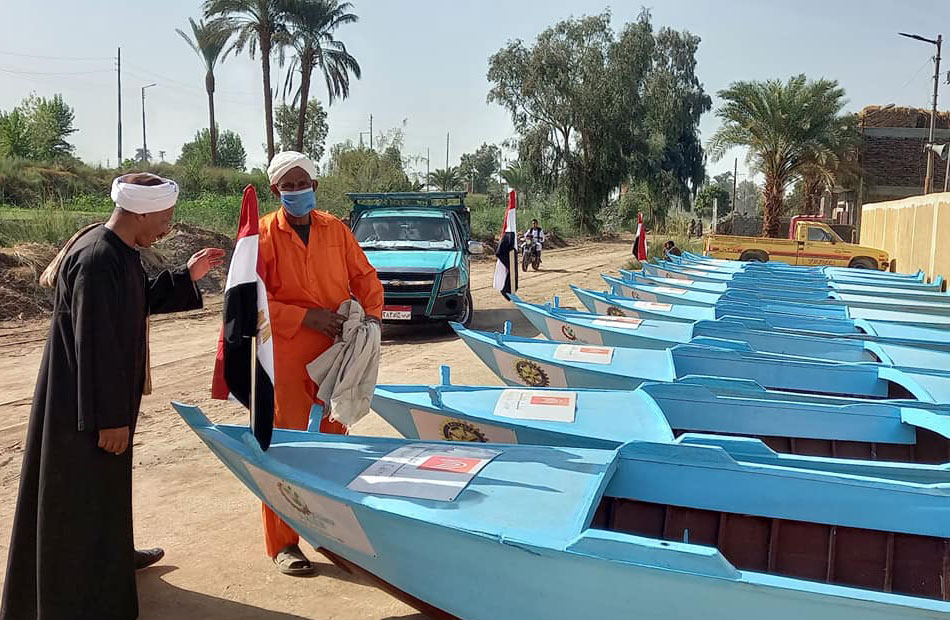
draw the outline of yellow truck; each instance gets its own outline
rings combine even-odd
[[[760,262],[777,261],[800,266],[823,265],[894,271],[896,266],[892,263],[887,252],[874,248],[848,243],[842,240],[835,231],[823,222],[796,217],[791,220],[788,239],[739,236],[707,235],[704,242],[704,254],[713,258]]]

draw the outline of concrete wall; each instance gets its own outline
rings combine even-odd
[[[923,269],[931,279],[941,273],[946,279],[950,272],[950,193],[936,193],[925,196],[919,196],[893,201],[868,204],[862,206],[860,244],[886,250],[892,258],[897,260],[897,271],[907,273]]]

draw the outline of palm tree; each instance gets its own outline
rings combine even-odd
[[[526,162],[522,160],[518,160],[507,168],[500,171],[501,176],[508,184],[513,189],[519,193],[519,200],[526,207],[528,203],[528,196],[534,183],[534,179],[531,173],[530,165]]]
[[[808,81],[804,75],[797,75],[784,82],[775,79],[763,82],[736,82],[717,94],[725,102],[716,114],[724,123],[710,139],[708,146],[710,158],[717,162],[730,147],[743,146],[749,149],[749,162],[765,176],[764,194],[763,233],[770,237],[778,237],[786,187],[817,162],[829,167],[841,159],[836,150],[840,128],[843,122],[842,111],[846,103],[843,89],[833,80]]]
[[[802,178],[804,201],[804,214],[813,215],[818,213],[822,193],[827,189],[833,189],[837,185],[853,185],[861,173],[855,157],[850,157],[858,147],[860,139],[857,115],[847,115],[840,117],[829,135],[827,151],[815,153],[817,158],[803,165]]]
[[[211,166],[216,166],[218,162],[217,151],[217,136],[214,109],[214,96],[215,84],[214,69],[219,60],[223,63],[229,52],[224,51],[231,34],[225,22],[219,19],[208,22],[200,21],[196,23],[193,19],[189,18],[193,35],[193,39],[180,29],[175,30],[202,60],[205,67],[205,85],[208,98]]]
[[[296,149],[302,152],[306,123],[307,105],[313,71],[319,68],[324,77],[328,92],[328,100],[331,105],[337,97],[345,99],[349,95],[350,75],[361,78],[361,70],[357,61],[347,50],[344,44],[334,38],[334,33],[341,25],[358,22],[358,16],[349,12],[353,6],[348,2],[340,3],[336,0],[286,0],[284,5],[289,44],[296,52],[285,82],[285,93],[292,88],[294,71],[299,70],[301,77],[299,88],[294,99],[294,104],[298,106],[298,123],[296,139]]]
[[[429,173],[428,182],[432,185],[436,186],[440,191],[452,191],[458,188],[462,181],[459,171],[457,167],[451,167],[447,169],[437,169]]]
[[[282,0],[205,0],[203,9],[207,18],[221,17],[228,28],[236,37],[230,49],[240,53],[246,48],[252,59],[259,50],[261,58],[263,83],[268,161],[274,157],[273,96],[271,86],[271,70],[270,61],[273,53],[279,51],[286,41],[283,36],[286,31],[282,6]]]

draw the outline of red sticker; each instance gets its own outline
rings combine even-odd
[[[482,459],[436,455],[430,457],[417,467],[420,469],[451,472],[456,473],[468,473],[473,471],[482,463]]]
[[[570,406],[572,400],[568,397],[538,396],[531,396],[529,401],[531,405],[555,406],[564,407]]]

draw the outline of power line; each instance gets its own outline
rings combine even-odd
[[[114,57],[70,57],[58,56],[36,55],[0,51],[0,55],[19,57],[45,59],[58,60],[81,61],[106,60],[112,60]]]
[[[102,73],[111,73],[113,69],[103,69],[86,71],[70,72],[53,72],[31,71],[20,70],[0,67],[0,71],[7,73],[20,75],[51,76],[67,76],[84,75]]]

